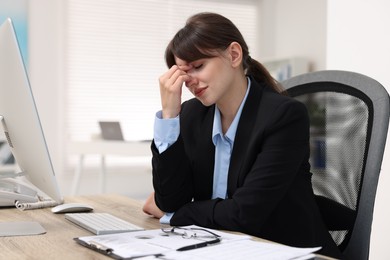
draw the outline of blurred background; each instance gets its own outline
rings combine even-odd
[[[13,19],[40,117],[59,183],[64,195],[79,194],[94,194],[102,192],[115,192],[143,200],[152,190],[149,146],[152,136],[154,117],[160,106],[158,77],[165,72],[164,51],[167,44],[177,30],[182,27],[189,16],[200,11],[218,12],[228,17],[239,27],[249,46],[252,57],[264,63],[278,80],[282,80],[304,72],[328,69],[348,70],[364,74],[378,80],[390,91],[390,34],[389,2],[385,0],[346,0],[342,1],[330,0],[227,0],[223,1],[213,0],[42,0],[0,0],[0,24],[9,16]],[[386,238],[390,230],[390,210],[386,202],[390,195],[390,163],[387,145],[378,187],[371,242],[371,259],[390,259]],[[94,142],[101,139],[100,121],[120,121],[124,146],[107,148],[105,154],[98,149],[93,150]],[[78,190],[74,186],[74,175],[82,170]],[[103,168],[107,172],[105,181],[98,177]],[[184,93],[184,99],[190,98],[189,93]]]

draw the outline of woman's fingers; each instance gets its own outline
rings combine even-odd
[[[187,71],[180,69],[178,65],[174,65],[165,73],[159,78],[160,89],[162,108],[163,118],[174,118],[179,114],[181,106],[181,101],[182,87],[184,82],[190,80],[190,76],[185,72]],[[191,66],[183,66],[187,69]]]
[[[185,71],[181,69],[176,65],[174,65],[164,74],[160,77],[160,86],[173,92],[178,90],[178,88],[181,88],[183,83],[188,80],[189,80],[189,76]]]

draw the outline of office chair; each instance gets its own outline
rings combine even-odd
[[[368,259],[374,203],[378,181],[386,140],[389,121],[389,95],[381,84],[369,77],[356,73],[344,71],[320,71],[303,74],[286,80],[281,83],[289,95],[303,102],[307,107],[310,119],[310,138],[311,152],[310,161],[313,175],[312,180],[317,203],[330,233],[346,259]]]

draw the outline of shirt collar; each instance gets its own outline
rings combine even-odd
[[[244,104],[245,104],[250,88],[251,82],[249,77],[247,77],[248,83],[247,90],[243,100],[241,103],[236,115],[225,136],[224,136],[222,131],[221,116],[220,111],[217,106],[216,104],[215,108],[214,119],[213,125],[212,138],[214,145],[216,145],[218,135],[226,138],[232,142],[234,142],[235,136],[237,130],[239,119],[240,119]]]

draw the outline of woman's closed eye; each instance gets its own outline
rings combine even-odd
[[[199,70],[203,67],[203,63],[199,64],[193,65],[193,69],[195,70]]]

